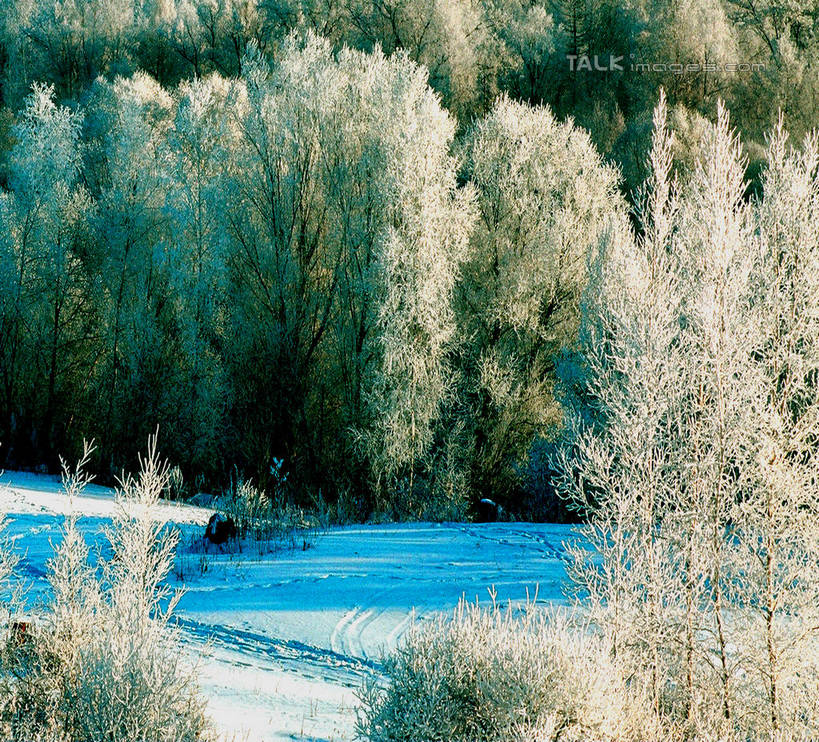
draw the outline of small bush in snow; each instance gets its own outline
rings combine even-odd
[[[241,548],[243,543],[260,555],[281,549],[310,548],[325,525],[323,519],[284,501],[282,497],[271,496],[248,481],[239,481],[216,504],[217,511],[234,522],[239,540],[227,545]]]
[[[0,513],[0,589],[5,588],[8,580],[12,574],[20,558],[13,552],[13,545],[12,540],[2,535],[6,525],[4,513]],[[0,495],[2,495],[2,490],[0,490]]]
[[[164,490],[163,495],[166,499],[174,501],[181,501],[186,499],[188,492],[188,487],[183,474],[179,466],[173,466],[168,473],[168,480]]]
[[[542,740],[647,740],[660,738],[658,727],[643,697],[618,674],[606,641],[584,630],[571,631],[566,618],[536,610],[532,605],[519,612],[494,606],[487,610],[461,602],[452,619],[441,617],[411,630],[406,641],[385,663],[388,686],[371,683],[362,692],[362,711],[358,726],[359,735],[370,742],[401,740],[405,742],[538,742]]]
[[[77,527],[77,516],[69,515],[63,528],[62,538],[49,565],[49,579],[53,593],[46,617],[23,643],[8,642],[4,648],[0,673],[0,733],[5,740],[140,742],[193,742],[206,738],[207,724],[191,670],[183,665],[170,619],[178,598],[161,585],[172,564],[176,540],[154,516],[154,508],[167,481],[168,469],[159,463],[153,438],[137,479],[125,478],[118,494],[118,509],[107,535],[114,556],[96,567],[89,563],[89,549]],[[88,480],[79,465],[73,472],[66,471],[65,486],[70,499],[80,493]]]

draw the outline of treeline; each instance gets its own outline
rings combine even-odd
[[[2,438],[8,465],[56,464],[57,452],[70,456],[85,437],[98,441],[102,474],[114,474],[158,423],[166,452],[191,476],[218,483],[235,468],[265,483],[274,457],[283,458],[295,489],[335,497],[354,491],[363,515],[372,507],[417,514],[462,509],[469,493],[517,487],[521,476],[514,469],[539,431],[558,417],[548,384],[551,355],[572,331],[577,294],[583,283],[585,254],[620,203],[616,172],[602,163],[587,135],[541,110],[503,99],[454,147],[455,122],[426,83],[426,71],[401,54],[334,52],[329,42],[310,34],[290,37],[273,66],[251,45],[239,78],[228,80],[216,74],[167,90],[145,73],[93,82],[80,107],[59,106],[50,87],[35,85],[15,126],[8,158],[9,188],[0,201]]]
[[[754,173],[764,158],[764,135],[776,122],[776,111],[782,108],[791,135],[800,137],[814,125],[819,87],[819,11],[814,0],[685,0],[532,0],[152,0],[63,0],[6,0],[0,19],[0,83],[5,110],[0,118],[0,139],[35,81],[54,84],[58,99],[81,99],[98,76],[131,75],[142,69],[166,88],[216,72],[226,78],[238,76],[248,42],[274,58],[294,27],[312,30],[334,44],[372,52],[379,45],[387,55],[400,48],[429,70],[430,83],[463,129],[489,111],[499,93],[530,104],[548,104],[559,118],[569,115],[590,132],[597,148],[621,165],[628,187],[638,186],[646,175],[644,164],[658,87],[663,85],[669,98],[670,118],[679,131],[677,156],[684,161],[715,115],[718,96],[726,102],[743,137]]]
[[[718,94],[728,100],[743,131],[752,166],[778,105],[796,136],[815,122],[815,9],[797,4],[552,2],[545,4],[438,2],[168,2],[7,2],[0,24],[0,425],[0,465],[57,467],[59,454],[77,456],[85,438],[99,443],[95,467],[105,478],[136,464],[128,457],[158,425],[164,452],[181,466],[192,489],[222,485],[237,472],[271,485],[273,459],[283,459],[293,494],[340,500],[353,518],[379,508],[399,515],[458,516],[469,501],[489,494],[521,515],[560,517],[547,464],[551,434],[563,416],[553,392],[555,357],[574,339],[588,266],[611,223],[621,219],[643,172],[658,84],[667,85],[679,173],[691,170]],[[629,60],[702,64],[702,73],[636,72]],[[588,54],[623,71],[589,72],[567,62]],[[711,71],[711,65],[749,60],[757,65],[749,72]]]

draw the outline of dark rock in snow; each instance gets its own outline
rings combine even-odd
[[[228,539],[236,537],[236,530],[234,522],[231,518],[222,515],[218,513],[214,513],[211,517],[207,525],[204,538],[216,545],[221,545],[228,541]]]
[[[478,503],[477,510],[476,522],[483,523],[495,522],[501,519],[503,515],[503,508],[490,499],[484,498]]]

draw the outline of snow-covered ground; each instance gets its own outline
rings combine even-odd
[[[197,662],[200,684],[209,701],[210,714],[229,740],[351,740],[355,722],[356,692],[367,678],[378,678],[381,657],[394,647],[413,620],[421,620],[440,611],[450,611],[460,598],[488,600],[490,587],[497,592],[496,600],[521,602],[536,592],[540,602],[561,602],[564,571],[562,542],[572,537],[568,527],[543,524],[451,524],[357,525],[332,529],[321,536],[312,548],[260,557],[251,555],[210,555],[203,566],[199,554],[180,554],[177,582],[186,590],[177,610],[186,646]],[[46,563],[69,504],[56,477],[7,472],[0,477],[0,511],[8,514],[8,532],[24,555],[19,572],[32,585],[31,601],[45,588]],[[83,515],[80,525],[90,542],[101,542],[101,529],[110,522],[114,506],[112,491],[91,486],[72,506]],[[181,527],[184,544],[201,533],[211,511],[170,503],[162,505],[160,517]]]

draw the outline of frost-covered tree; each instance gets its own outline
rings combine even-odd
[[[134,0],[63,0],[59,2],[8,0],[15,8],[22,45],[16,51],[30,61],[32,74],[38,79],[47,81],[68,95],[75,95],[99,74],[127,58],[128,35],[133,26],[135,5]]]
[[[174,298],[181,356],[184,361],[180,393],[180,422],[187,434],[178,444],[190,450],[190,464],[200,469],[212,453],[223,429],[224,417],[229,405],[223,358],[225,350],[224,335],[227,325],[228,276],[227,271],[224,186],[228,172],[231,142],[225,103],[230,86],[224,79],[213,77],[181,86],[174,124],[169,133],[174,185],[166,204],[166,213],[173,228],[169,246],[170,290]]]
[[[264,47],[286,33],[268,23],[267,3],[256,0],[211,0],[195,2],[191,0],[175,0],[171,21],[166,21],[172,46],[178,55],[184,60],[195,77],[200,78],[213,71],[223,75],[235,75],[240,71],[242,58],[249,42]]]
[[[314,392],[332,399],[339,390],[335,379],[324,376],[317,371],[337,308],[336,287],[342,289],[343,231],[357,225],[334,221],[332,192],[339,198],[356,197],[357,191],[343,189],[345,155],[341,135],[344,126],[342,92],[343,76],[325,43],[313,38],[302,50],[294,39],[277,65],[271,69],[258,51],[245,62],[244,79],[234,94],[239,134],[227,213],[234,292],[231,362],[237,397],[237,411],[245,418],[244,448],[264,468],[258,473],[263,476],[273,456],[289,459],[319,454],[314,435],[320,440],[334,425],[328,417],[315,429],[308,425]]]
[[[816,679],[815,631],[817,532],[811,520],[819,499],[813,472],[816,411],[814,329],[817,184],[815,140],[809,140],[801,152],[788,152],[781,129],[772,138],[762,201],[746,203],[742,152],[722,106],[690,182],[679,189],[670,176],[672,146],[662,100],[656,114],[650,180],[638,213],[643,229],[641,236],[611,235],[584,314],[582,349],[584,399],[570,407],[562,460],[565,492],[591,514],[585,532],[601,556],[596,559],[585,549],[575,550],[574,580],[589,593],[595,619],[610,633],[620,662],[650,689],[657,710],[671,727],[702,735],[735,734],[759,740],[781,731],[798,737],[815,735]]]
[[[102,348],[95,376],[99,428],[100,454],[112,473],[119,468],[115,447],[134,447],[159,421],[149,418],[149,410],[163,409],[162,394],[171,392],[175,376],[170,361],[173,354],[166,350],[165,334],[172,308],[167,299],[167,249],[164,243],[170,230],[165,209],[167,195],[173,184],[167,138],[174,107],[172,97],[147,75],[140,74],[128,79],[96,83],[86,124],[90,181],[98,193],[99,211],[95,226],[100,249],[97,257],[102,288],[99,306]],[[153,382],[164,377],[167,386],[163,388]]]
[[[451,299],[459,266],[465,254],[472,219],[471,192],[455,190],[455,161],[449,151],[454,135],[454,123],[427,85],[423,69],[414,68],[412,76],[406,76],[392,63],[384,86],[400,92],[389,108],[379,104],[370,110],[372,133],[380,131],[385,167],[378,187],[393,197],[385,206],[381,231],[374,246],[375,261],[372,291],[379,304],[373,348],[378,356],[368,396],[371,423],[366,438],[373,466],[389,474],[408,467],[410,493],[413,487],[413,470],[429,446],[434,422],[450,385],[446,359],[456,328]],[[399,127],[387,128],[408,105],[412,106]]]
[[[35,85],[26,105],[22,120],[14,129],[16,143],[10,155],[10,182],[12,193],[2,195],[1,263],[3,286],[0,315],[4,331],[0,345],[4,394],[4,422],[8,433],[21,434],[20,425],[25,425],[24,436],[36,441],[36,446],[53,458],[68,430],[58,422],[66,405],[81,404],[93,352],[93,303],[94,285],[85,268],[84,260],[90,243],[89,220],[95,206],[79,179],[81,164],[79,139],[80,117],[68,108],[56,105],[51,88]]]
[[[670,180],[671,140],[665,127],[665,100],[661,100],[655,117],[656,129],[651,159],[652,175],[641,200],[644,237],[634,240],[624,224],[616,224],[606,235],[584,305],[580,340],[583,362],[583,395],[567,395],[566,445],[557,469],[565,472],[568,495],[583,507],[593,505],[593,514],[586,531],[592,545],[603,558],[590,561],[582,549],[577,549],[573,580],[589,593],[591,614],[605,626],[620,663],[648,678],[655,707],[660,705],[661,684],[669,670],[666,643],[679,617],[669,615],[664,590],[675,566],[670,542],[655,538],[654,525],[670,509],[680,507],[681,476],[677,468],[680,439],[681,394],[687,363],[680,341],[679,316],[683,302],[680,268],[670,245],[678,209],[674,182]],[[571,388],[573,366],[565,362],[561,369],[565,387]]]
[[[546,91],[551,77],[559,65],[565,65],[565,60],[556,55],[557,35],[554,19],[547,6],[525,2],[499,2],[488,0],[483,5],[485,22],[490,31],[491,42],[487,43],[484,51],[486,56],[485,63],[489,68],[490,77],[482,83],[491,86],[494,76],[496,84],[513,98],[535,104],[543,102],[547,95]]]
[[[695,65],[685,74],[666,75],[662,82],[670,98],[677,103],[683,103],[693,108],[701,107],[717,93],[725,90],[728,74],[723,65],[737,62],[739,58],[736,29],[731,26],[723,0],[685,0],[685,2],[663,2],[646,6],[650,16],[648,22],[653,38],[652,50],[657,54],[662,54],[665,64]]]
[[[96,416],[87,421],[87,428],[100,438],[101,457],[110,474],[127,462],[119,457],[159,424],[178,431],[168,445],[182,465],[212,475],[220,466],[215,452],[221,440],[230,397],[223,363],[228,279],[221,185],[229,170],[224,97],[229,85],[217,77],[181,87],[175,97],[152,78],[141,73],[109,83],[99,80],[93,89],[85,131],[87,145],[87,179],[98,193],[99,213],[94,225],[99,248],[94,257],[102,288],[97,307],[101,327],[100,348],[93,381],[96,386]]]
[[[531,443],[560,417],[551,389],[554,355],[576,332],[579,296],[587,280],[587,266],[604,232],[624,207],[617,190],[618,177],[614,168],[604,165],[587,134],[569,122],[559,123],[548,108],[535,108],[503,98],[467,135],[463,150],[462,177],[476,188],[479,214],[458,288],[459,353],[474,440],[472,487],[485,496],[507,495],[515,488],[516,470]]]
[[[277,65],[268,69],[258,55],[248,58],[240,160],[233,186],[237,195],[229,215],[237,279],[242,288],[236,320],[252,330],[240,338],[239,363],[260,362],[276,370],[276,383],[262,375],[252,402],[263,415],[265,430],[254,431],[276,441],[258,441],[270,455],[279,455],[270,445],[285,446],[284,454],[317,444],[334,430],[351,445],[349,429],[355,427],[375,479],[407,469],[410,477],[428,443],[433,422],[446,387],[445,354],[454,328],[450,299],[457,265],[463,250],[470,211],[455,189],[455,164],[449,151],[455,128],[426,82],[426,73],[401,54],[390,57],[344,50],[335,56],[329,44],[308,33],[303,41],[291,36]],[[250,369],[243,382],[252,384],[256,370]],[[311,431],[310,418],[324,421]]]
[[[815,648],[819,631],[818,598],[819,535],[816,525],[819,512],[819,483],[816,478],[819,401],[819,333],[817,309],[819,244],[819,152],[815,135],[806,139],[801,149],[791,149],[781,119],[769,142],[766,168],[762,178],[763,198],[754,215],[757,254],[754,269],[755,305],[752,309],[754,378],[750,432],[747,494],[740,504],[737,522],[743,568],[737,591],[748,612],[742,644],[749,646],[747,665],[761,688],[753,724],[772,733],[795,729],[808,736],[816,735],[815,711],[819,698],[819,659]]]
[[[468,116],[484,95],[478,89],[476,51],[483,32],[478,4],[468,0],[388,0],[374,3],[363,0],[345,0],[347,22],[350,27],[344,40],[356,47],[371,51],[380,46],[387,55],[402,49],[417,63],[427,67],[431,86],[440,93],[447,107],[457,114]]]

